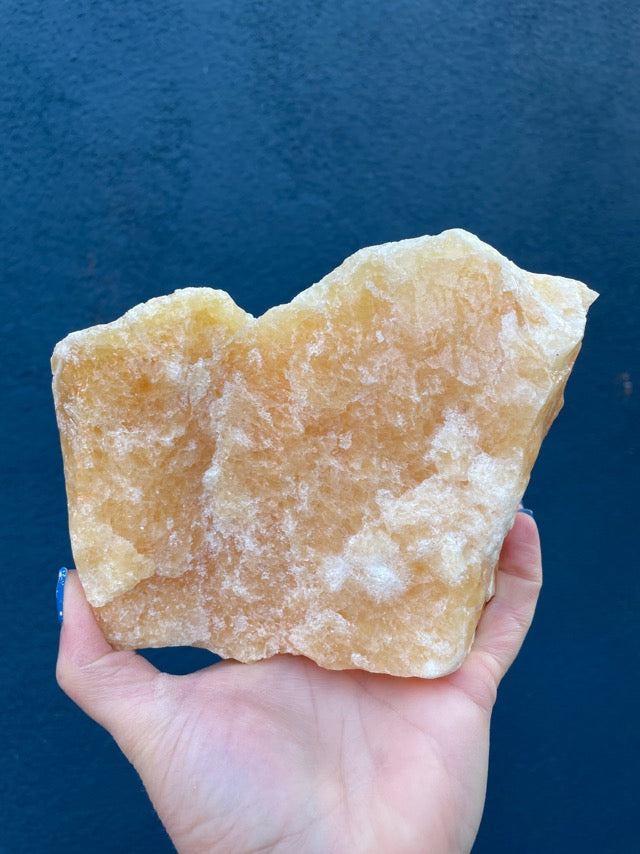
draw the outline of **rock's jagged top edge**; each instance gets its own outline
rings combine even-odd
[[[169,294],[154,297],[145,302],[137,304],[113,321],[84,328],[70,333],[55,345],[52,358],[54,372],[57,361],[67,358],[74,346],[98,338],[104,333],[127,329],[132,324],[145,319],[165,307],[174,307],[177,298],[206,293],[212,297],[226,303],[233,312],[242,312],[247,323],[253,322],[273,312],[278,312],[292,305],[299,305],[307,302],[313,304],[321,301],[325,287],[344,271],[345,266],[355,268],[376,255],[385,258],[399,252],[436,243],[447,244],[453,257],[470,250],[490,256],[497,262],[517,270],[521,269],[492,246],[472,233],[460,228],[452,228],[435,235],[425,235],[361,248],[349,256],[337,267],[322,278],[297,294],[290,302],[274,306],[257,318],[240,307],[226,291],[208,286],[190,286],[177,289]],[[561,276],[548,276],[570,288],[577,290],[585,312],[599,295],[581,281]],[[533,277],[546,274],[528,273]]]
[[[144,302],[137,304],[112,321],[106,323],[93,325],[70,333],[56,344],[52,356],[52,365],[54,372],[57,363],[69,356],[75,347],[92,342],[97,343],[102,335],[129,329],[132,325],[143,322],[163,309],[175,310],[179,300],[185,297],[208,294],[212,298],[227,304],[231,312],[242,313],[247,322],[254,320],[253,316],[239,307],[228,293],[223,290],[205,286],[192,286],[177,289],[169,294],[154,297]]]

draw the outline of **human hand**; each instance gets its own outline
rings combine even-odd
[[[57,671],[60,687],[88,714],[109,731],[138,772],[158,814],[180,854],[207,852],[306,852],[322,854],[369,852],[448,854],[470,851],[481,819],[486,789],[490,717],[499,683],[513,661],[531,623],[541,583],[540,545],[534,520],[519,512],[501,552],[495,594],[483,612],[471,652],[457,672],[439,679],[400,678],[359,671],[325,671],[306,658],[282,655],[251,665],[225,661],[184,677],[162,673],[133,651],[114,651],[101,634],[74,571],[67,578]]]

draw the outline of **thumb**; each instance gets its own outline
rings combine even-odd
[[[56,674],[59,686],[81,709],[110,732],[129,759],[133,761],[137,746],[147,732],[166,678],[145,659],[132,651],[115,651],[103,636],[81,586],[77,571],[62,570],[58,584],[64,595],[64,617],[60,637]]]

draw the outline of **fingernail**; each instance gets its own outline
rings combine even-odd
[[[532,510],[524,507],[520,506],[518,510],[519,513],[523,513],[530,516],[530,517],[534,518],[534,514]]]
[[[59,570],[56,589],[56,603],[59,622],[62,626],[63,620],[64,590],[67,576],[67,567],[63,567]]]

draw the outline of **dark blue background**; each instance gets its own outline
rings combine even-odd
[[[14,852],[159,852],[171,850],[135,775],[107,735],[78,711],[53,683],[57,633],[53,596],[57,566],[71,561],[60,455],[50,392],[49,357],[55,342],[73,329],[113,319],[137,302],[187,284],[211,284],[228,290],[242,307],[256,313],[288,299],[362,246],[460,226],[469,229],[528,269],[581,278],[603,294],[591,314],[585,346],[568,388],[566,406],[546,441],[527,495],[542,530],[547,578],[536,620],[521,657],[504,683],[494,717],[487,807],[475,852],[629,852],[637,844],[638,688],[638,502],[640,201],[640,5],[592,0],[399,0],[276,2],[221,0],[3,0],[0,4],[0,254],[3,390],[3,635],[1,729],[4,741],[0,782],[0,850]],[[180,668],[185,662],[166,652],[164,662]]]

